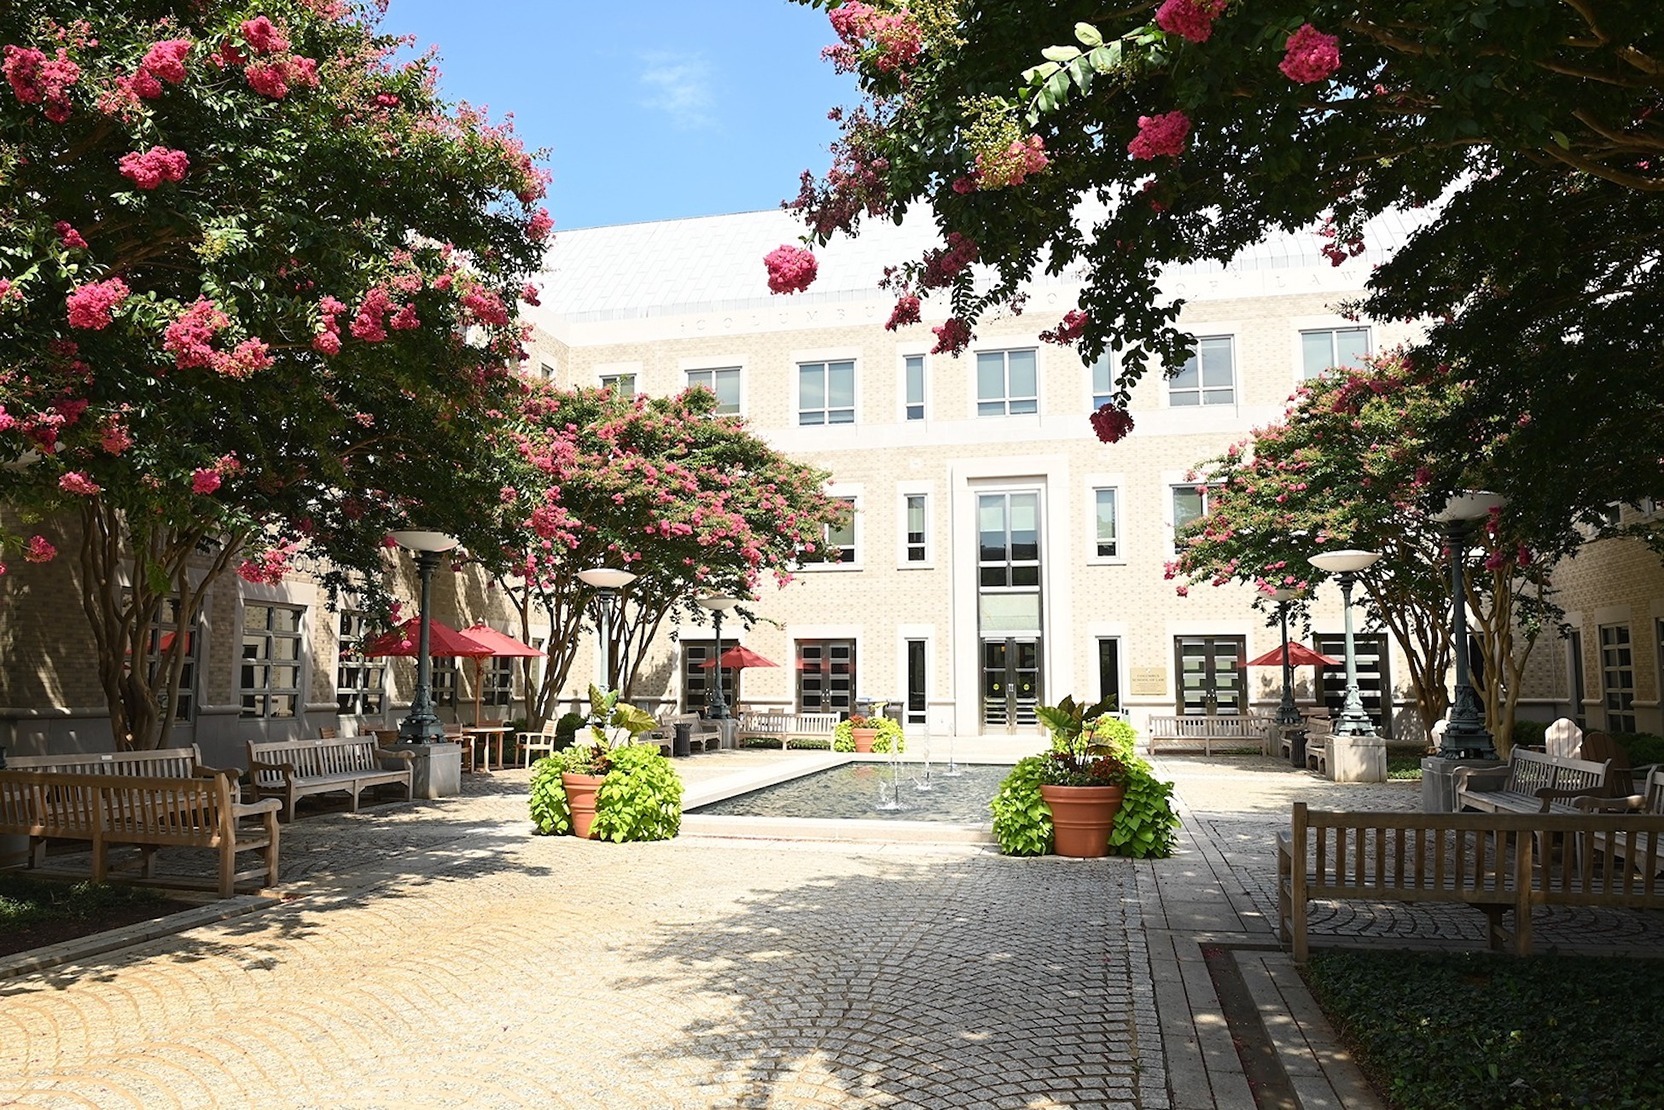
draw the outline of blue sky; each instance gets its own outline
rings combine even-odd
[[[437,44],[441,53],[441,87],[446,98],[489,106],[494,120],[510,112],[528,148],[548,147],[545,164],[553,173],[549,204],[559,229],[768,209],[795,194],[802,169],[825,170],[834,127],[825,117],[830,106],[856,102],[854,84],[819,59],[819,50],[835,39],[823,11],[782,0],[391,0],[382,28],[389,33],[416,35],[418,49]]]

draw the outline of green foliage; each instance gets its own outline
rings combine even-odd
[[[1419,780],[1422,776],[1421,760],[1423,756],[1418,752],[1393,751],[1389,749],[1387,759],[1387,776],[1389,780],[1402,781]]]
[[[597,807],[593,836],[615,842],[663,840],[675,837],[679,831],[682,812],[683,785],[670,763],[657,748],[646,745],[633,745],[614,749],[611,755],[611,765],[597,794]]]
[[[1172,804],[1173,783],[1157,780],[1143,760],[1135,760],[1129,767],[1123,802],[1110,833],[1109,845],[1112,853],[1133,858],[1166,858],[1172,854],[1179,822]]]
[[[566,769],[560,752],[552,756],[539,759],[533,766],[529,788],[530,813],[536,832],[542,835],[566,835],[572,831],[571,817],[561,776]]]
[[[1091,734],[1094,743],[1106,745],[1116,757],[1124,761],[1132,761],[1138,758],[1136,752],[1137,730],[1124,719],[1106,713],[1096,719]]]
[[[1515,719],[1513,723],[1510,744],[1539,748],[1543,747],[1546,741],[1546,732],[1549,722]]]
[[[557,720],[555,731],[555,749],[563,749],[569,747],[573,744],[577,731],[587,723],[587,716],[573,711],[568,711]]]
[[[1050,730],[1054,747],[1068,748],[1086,729],[1086,724],[1114,708],[1114,697],[1108,697],[1093,705],[1076,702],[1071,695],[1067,695],[1054,706],[1037,706],[1036,711],[1037,718]]]
[[[1051,814],[1040,795],[1045,756],[1030,756],[1018,761],[1002,781],[990,805],[993,816],[993,831],[1003,854],[1022,856],[1044,855],[1052,851],[1053,843],[1053,823]]]
[[[1393,1105],[1438,1110],[1532,1110],[1555,1107],[1643,1108],[1664,1105],[1664,1074],[1649,1065],[1664,1018],[1664,962],[1603,957],[1537,956],[1522,958],[1484,953],[1459,954],[1333,949],[1313,952],[1306,974],[1315,995],[1379,1089]]]
[[[1612,735],[1613,741],[1627,753],[1631,767],[1640,767],[1664,762],[1664,738],[1653,734],[1639,733],[1630,734],[1621,733]]]
[[[619,690],[603,691],[593,683],[588,687],[589,709],[588,725],[596,744],[605,747],[632,743],[636,737],[659,727],[652,715],[621,699]]]
[[[873,746],[873,753],[889,753],[893,750],[898,754],[904,751],[906,746],[905,733],[901,723],[889,718],[867,718],[869,725],[878,731]],[[853,727],[851,720],[847,719],[835,725],[832,744],[833,751],[850,752],[855,751],[852,733]]]
[[[148,888],[86,882],[69,884],[40,880],[13,874],[0,874],[0,927],[19,927],[51,920],[82,920],[93,919],[112,909],[133,904],[159,903],[164,900],[161,894]]]

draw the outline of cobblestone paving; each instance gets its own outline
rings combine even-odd
[[[309,894],[273,910],[138,946],[0,986],[0,1104],[36,1107],[444,1106],[637,1107],[1166,1107],[1165,1082],[1132,865],[1124,861],[1015,860],[961,847],[695,840],[621,846],[525,836],[523,776],[471,781],[468,798],[306,818],[285,829],[285,890]],[[356,888],[339,877],[372,878]]]

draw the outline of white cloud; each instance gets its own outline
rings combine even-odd
[[[711,111],[715,100],[710,87],[710,66],[702,57],[655,50],[644,55],[646,67],[639,77],[646,93],[640,103],[643,107],[665,113],[676,127],[683,130],[697,130],[713,126],[716,121]]]

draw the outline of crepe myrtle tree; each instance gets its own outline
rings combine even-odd
[[[528,635],[530,610],[538,608],[551,626],[549,661],[527,711],[533,721],[548,719],[573,665],[583,630],[595,620],[596,593],[577,578],[579,571],[604,564],[636,573],[608,624],[617,658],[618,688],[628,697],[653,641],[665,626],[701,615],[693,599],[704,592],[751,598],[768,579],[784,587],[802,563],[822,561],[826,528],[844,521],[848,507],[823,491],[828,474],[785,457],[747,429],[741,418],[717,414],[715,394],[700,387],[669,397],[622,397],[605,388],[558,389],[542,383],[530,386],[511,435],[513,472],[498,496],[512,570],[499,580],[520,608]],[[736,611],[749,624],[754,614],[744,605]]]
[[[1182,594],[1197,584],[1250,584],[1259,592],[1256,604],[1270,612],[1272,590],[1312,591],[1320,575],[1306,560],[1320,550],[1352,547],[1380,551],[1383,557],[1359,575],[1373,619],[1386,627],[1399,648],[1425,731],[1449,709],[1445,682],[1451,660],[1450,552],[1446,527],[1434,518],[1448,494],[1433,483],[1438,469],[1454,466],[1428,433],[1462,404],[1471,385],[1455,380],[1448,367],[1421,365],[1400,352],[1375,358],[1362,369],[1333,371],[1297,390],[1281,423],[1258,430],[1191,474],[1208,492],[1208,512],[1180,529],[1178,556],[1166,569]],[[1467,601],[1483,646],[1483,682],[1476,682],[1493,729],[1507,736],[1526,661],[1539,636],[1554,627],[1560,614],[1550,599],[1549,578],[1553,563],[1570,549],[1574,534],[1568,526],[1529,536],[1507,515],[1498,514],[1471,537]],[[1504,435],[1464,454],[1470,476],[1481,485],[1496,453],[1509,448]]]
[[[1049,0],[796,0],[828,10],[836,42],[823,53],[839,69],[855,73],[864,97],[857,107],[832,113],[842,129],[824,175],[806,174],[791,207],[804,216],[810,246],[920,205],[933,213],[943,240],[921,258],[899,260],[884,280],[898,294],[891,327],[918,325],[923,295],[945,296],[949,318],[935,329],[938,351],[962,351],[984,314],[1021,307],[1024,284],[1037,269],[1081,277],[1080,303],[1046,329],[1048,339],[1074,344],[1088,361],[1115,350],[1116,392],[1093,424],[1111,442],[1131,431],[1126,398],[1148,366],[1180,368],[1194,342],[1177,324],[1181,301],[1162,292],[1159,276],[1168,264],[1230,259],[1271,230],[1322,226],[1322,252],[1337,264],[1362,252],[1365,220],[1391,208],[1427,209],[1411,249],[1374,271],[1360,310],[1382,318],[1447,317],[1433,356],[1474,380],[1535,383],[1535,390],[1485,389],[1467,397],[1481,412],[1544,417],[1546,425],[1620,425],[1657,458],[1659,289],[1652,276],[1664,245],[1664,13],[1654,0],[1489,0],[1459,4],[1373,0],[1157,0],[1121,5]],[[806,288],[816,269],[802,247],[785,246],[767,259],[771,287],[783,293]],[[1615,379],[1640,391],[1642,406],[1602,415]],[[1589,440],[1560,440],[1562,453]]]
[[[397,40],[376,31],[371,14],[334,0],[273,0],[258,7],[207,0],[19,0],[0,7],[0,500],[23,526],[6,541],[34,562],[50,556],[32,523],[56,514],[78,524],[79,581],[117,744],[152,748],[164,737],[189,639],[152,635],[166,603],[176,598],[180,628],[193,623],[211,586],[231,572],[272,583],[305,551],[327,584],[379,598],[387,531],[406,520],[452,531],[488,551],[468,510],[496,488],[479,446],[518,391],[505,367],[519,361],[516,307],[551,225],[539,202],[546,179],[507,128],[437,98],[433,57],[396,63]]]

